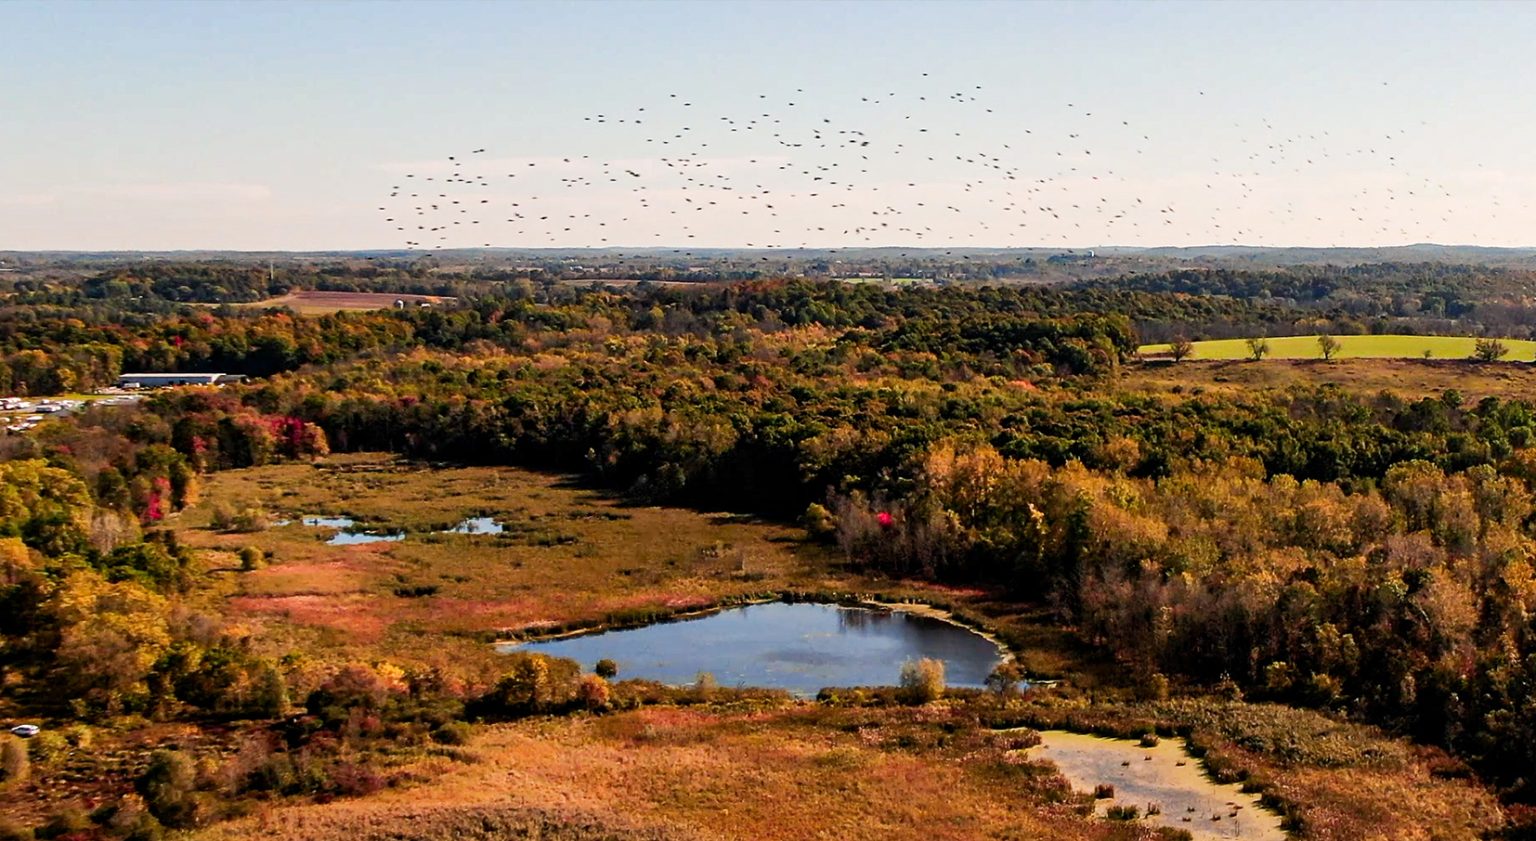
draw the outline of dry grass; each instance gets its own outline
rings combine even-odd
[[[1056,802],[1065,794],[1060,777],[1010,751],[1014,737],[970,727],[945,709],[849,711],[793,706],[761,711],[729,712],[707,709],[654,709],[599,718],[527,722],[490,729],[470,748],[480,761],[455,767],[425,785],[363,801],[283,809],[204,834],[209,839],[435,838],[448,837],[413,821],[408,835],[400,835],[402,817],[432,814],[431,826],[455,825],[489,807],[554,810],[625,829],[681,838],[732,839],[972,839],[1095,839],[1155,837],[1138,828],[1117,827],[1084,818],[1075,803]]]

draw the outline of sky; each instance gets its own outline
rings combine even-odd
[[[1536,4],[1516,3],[666,2],[10,2],[0,3],[0,250],[310,250],[459,247],[1032,246],[1182,245],[1363,246],[1417,243],[1536,246],[1536,108],[1529,107]]]

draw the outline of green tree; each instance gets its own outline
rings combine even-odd
[[[1258,337],[1246,339],[1246,343],[1249,353],[1249,358],[1254,361],[1260,361],[1270,353],[1270,346],[1266,338]]]
[[[1504,342],[1496,338],[1479,338],[1475,343],[1473,357],[1482,362],[1494,362],[1509,354],[1509,348]]]
[[[1318,336],[1317,340],[1322,358],[1326,361],[1332,361],[1341,349],[1341,342],[1336,338],[1331,335],[1325,333]]]

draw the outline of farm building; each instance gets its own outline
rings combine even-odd
[[[244,376],[219,373],[125,373],[118,376],[117,385],[124,388],[154,388],[185,385],[212,385],[241,381]]]

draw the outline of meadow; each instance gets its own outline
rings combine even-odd
[[[1340,335],[1335,337],[1340,344],[1336,358],[1470,359],[1473,355],[1476,338],[1459,336],[1377,335]],[[1321,359],[1322,355],[1316,335],[1268,337],[1269,359]],[[1191,360],[1229,360],[1250,358],[1251,353],[1246,339],[1226,339],[1194,342]],[[1536,340],[1502,339],[1509,351],[1502,361],[1532,361],[1536,356]],[[1139,347],[1137,352],[1144,356],[1168,356],[1171,352],[1170,344],[1150,344]]]
[[[1302,838],[1324,841],[1407,841],[1479,838],[1501,822],[1493,797],[1466,779],[1448,778],[1444,755],[1389,740],[1369,728],[1339,724],[1316,713],[1265,705],[1203,703],[1090,707],[1054,690],[1004,704],[988,696],[940,701],[920,708],[779,702],[701,704],[483,726],[465,748],[421,757],[413,773],[421,782],[360,800],[263,808],[254,817],[214,828],[198,837],[214,841],[352,838],[361,841],[396,837],[407,822],[414,838],[525,838],[871,839],[1176,839],[1146,824],[1088,818],[1093,800],[1037,756],[1038,735],[1015,719],[1065,723],[1083,730],[1186,730],[1219,781],[1240,783],[1286,813],[1287,827]],[[1131,745],[1126,755],[1140,762],[1142,752]]]

